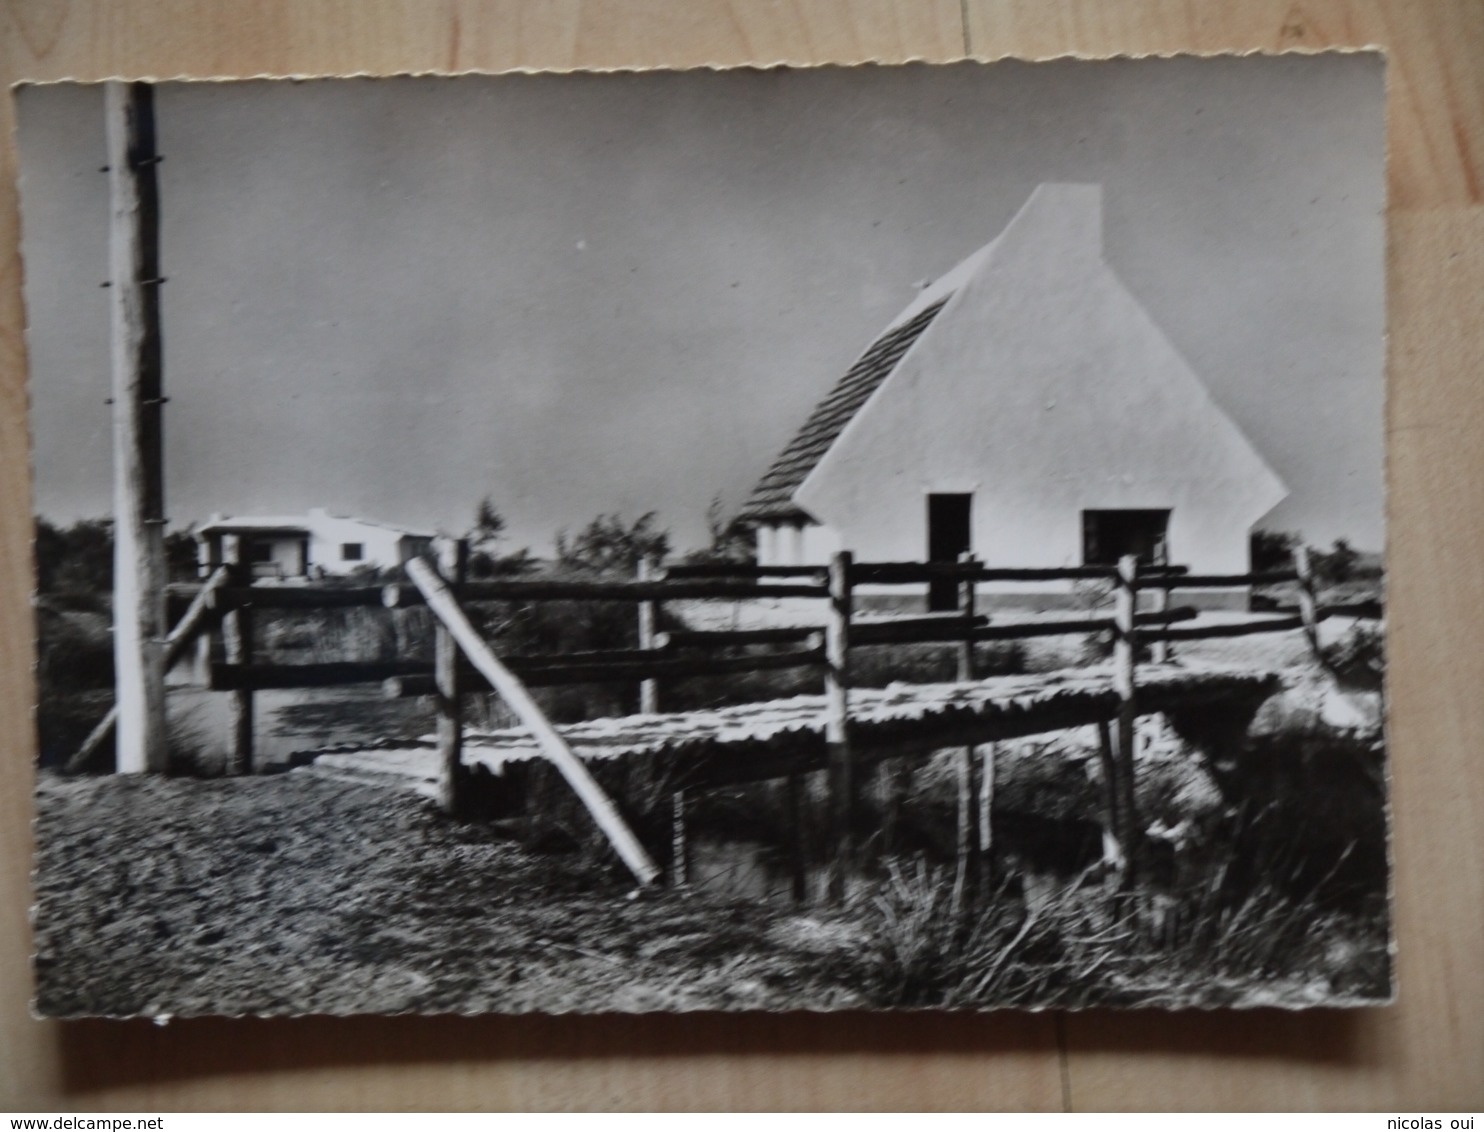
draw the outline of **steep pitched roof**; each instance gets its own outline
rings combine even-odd
[[[949,294],[928,303],[905,321],[898,321],[876,339],[817,406],[801,428],[757,484],[738,517],[746,521],[793,521],[809,518],[793,501],[793,494],[839,436],[849,422],[892,371],[943,308]]]

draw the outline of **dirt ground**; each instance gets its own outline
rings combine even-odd
[[[599,1011],[796,1008],[803,1000],[818,1008],[862,1006],[853,969],[856,931],[843,920],[691,894],[661,892],[632,896],[622,877],[591,869],[569,855],[527,855],[487,824],[448,822],[411,794],[337,783],[293,773],[249,779],[40,778],[38,796],[35,955],[38,1011],[48,1015]]]

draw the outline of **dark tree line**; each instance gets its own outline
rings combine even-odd
[[[96,609],[105,603],[113,588],[113,525],[110,519],[81,519],[68,526],[55,524],[39,516],[35,523],[34,554],[37,594],[64,607]],[[192,532],[185,530],[166,534],[165,545],[168,571],[172,581],[192,581],[196,575],[196,544]]]
[[[631,520],[617,513],[602,513],[574,532],[564,528],[556,533],[554,566],[562,572],[620,577],[634,577],[641,562],[662,563],[673,551],[672,534],[660,524],[658,513],[651,510]],[[510,554],[500,548],[508,524],[487,496],[476,508],[475,522],[466,535],[470,545],[470,568],[472,576],[489,577],[533,570],[537,562],[527,547]],[[727,515],[720,500],[714,499],[707,511],[708,545],[681,556],[685,563],[741,563],[754,561],[752,534],[745,524]]]
[[[1310,559],[1316,579],[1323,585],[1334,586],[1379,575],[1379,562],[1355,549],[1346,538],[1337,538],[1328,550],[1310,547]],[[1270,572],[1288,570],[1294,567],[1294,552],[1304,541],[1296,532],[1258,530],[1252,533],[1250,545],[1251,568],[1255,572]]]

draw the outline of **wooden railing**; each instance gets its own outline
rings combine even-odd
[[[835,857],[832,892],[839,897],[854,854],[851,816],[858,787],[850,737],[851,654],[860,648],[933,643],[957,645],[957,679],[976,680],[976,644],[1106,632],[1112,639],[1112,683],[1120,705],[1114,725],[1101,728],[1108,858],[1131,878],[1140,841],[1134,812],[1133,741],[1141,647],[1148,645],[1153,663],[1167,660],[1169,643],[1301,630],[1317,651],[1319,623],[1331,616],[1381,616],[1378,603],[1320,604],[1306,554],[1298,552],[1294,570],[1225,575],[1192,573],[1181,566],[1142,567],[1130,556],[1116,564],[1051,568],[990,567],[968,556],[957,562],[856,563],[847,551],[836,555],[827,567],[714,564],[645,571],[635,580],[524,577],[473,581],[466,578],[467,546],[449,542],[440,568],[425,560],[408,563],[409,584],[352,587],[244,585],[246,563],[225,568],[203,586],[172,587],[173,597],[193,600],[171,654],[178,655],[189,637],[220,630],[225,643],[208,662],[210,688],[233,693],[230,769],[252,770],[253,694],[261,690],[381,682],[388,697],[438,696],[441,804],[451,812],[462,808],[462,698],[494,688],[509,703],[526,688],[581,683],[635,683],[642,688],[641,711],[657,711],[659,682],[713,675],[805,668],[818,670],[824,686],[824,723]],[[254,615],[257,611],[381,607],[399,609],[427,605],[436,616],[435,660],[274,664],[255,659]],[[458,620],[469,603],[546,601],[623,602],[637,606],[640,648],[498,658],[484,641],[476,649]],[[664,601],[818,599],[824,608],[820,624],[769,628],[658,631],[658,609]],[[1089,581],[1109,583],[1112,613],[1049,619],[995,619],[975,608],[982,585]],[[1268,616],[1200,625],[1196,607],[1170,604],[1174,593],[1296,583],[1297,607]],[[857,615],[857,588],[915,586],[948,580],[960,587],[959,610],[876,620]],[[993,791],[993,745],[974,763],[972,750],[960,753],[960,842],[977,823],[981,851],[988,852],[988,810]],[[601,806],[589,806],[641,883],[653,881],[653,863],[627,843]],[[684,795],[675,798],[676,845],[683,845]],[[544,725],[522,713],[535,707],[527,696],[516,712],[534,732]],[[553,748],[547,755],[568,770],[574,765]],[[1152,593],[1151,609],[1139,610],[1139,594]],[[569,774],[580,796],[589,788]],[[969,820],[977,798],[979,822]]]

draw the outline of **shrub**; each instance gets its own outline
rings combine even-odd
[[[1341,683],[1359,689],[1378,692],[1383,684],[1385,671],[1384,631],[1378,623],[1357,622],[1341,639],[1323,648],[1323,662]]]
[[[684,560],[689,564],[754,564],[756,559],[754,537],[750,527],[739,519],[727,517],[721,498],[719,496],[712,499],[706,514],[709,542],[706,548],[689,553]]]
[[[1293,532],[1256,530],[1251,533],[1249,547],[1251,571],[1258,573],[1265,573],[1292,570],[1294,562],[1294,550],[1302,541],[1299,535]]]
[[[111,521],[106,519],[83,519],[63,529],[38,516],[36,520],[34,550],[38,593],[68,608],[105,610],[113,585],[113,538]]]
[[[73,611],[58,611],[42,605],[38,610],[38,684],[42,696],[93,689],[112,688],[114,681],[113,645],[108,618],[104,615]]]
[[[578,572],[612,576],[633,577],[642,561],[659,562],[667,555],[670,545],[669,533],[657,527],[657,513],[651,510],[629,524],[617,514],[598,515],[573,537],[564,530],[559,532],[556,539],[557,562],[561,568]]]
[[[1334,586],[1342,584],[1350,580],[1360,560],[1360,555],[1343,537],[1335,540],[1330,551],[1315,551],[1312,556],[1314,574],[1321,585]]]

